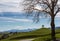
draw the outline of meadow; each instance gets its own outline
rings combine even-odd
[[[28,32],[21,32],[9,33],[6,32],[6,34],[9,36],[3,39],[0,40],[2,41],[18,41],[22,39],[33,39],[33,38],[35,39],[31,41],[51,41],[51,29],[49,28],[40,28],[42,29],[38,29]],[[56,38],[59,39],[60,39],[60,29],[56,29]],[[0,34],[0,39],[3,35],[5,34]]]

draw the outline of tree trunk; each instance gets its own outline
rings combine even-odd
[[[55,32],[55,25],[54,18],[56,17],[51,17],[51,35],[52,41],[56,41]]]

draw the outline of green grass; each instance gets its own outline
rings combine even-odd
[[[1,41],[20,41],[18,40],[13,40],[3,39],[5,40],[0,40]]]
[[[46,36],[50,34],[50,29],[44,28],[42,28],[31,32],[23,33],[19,33],[21,34],[14,35],[11,37],[9,38],[12,39],[22,39],[26,38],[24,39],[29,38],[34,38],[39,37]]]
[[[38,29],[30,32],[20,33],[10,35],[9,33],[10,37],[7,38],[0,41],[17,41],[21,39],[26,39],[30,38],[34,38],[36,39],[32,41],[46,41],[51,39],[51,34],[50,36],[51,30],[47,28],[40,28],[42,29]],[[60,38],[60,31],[59,33],[60,30],[60,29],[56,30],[56,34],[57,32],[58,34],[55,35],[57,36],[55,37]]]
[[[32,41],[51,41],[51,35],[47,35],[49,36],[45,36],[37,38],[34,40]],[[56,29],[56,39],[60,39],[60,29]]]
[[[47,36],[44,37],[41,37],[37,38],[34,40],[32,41],[50,41],[51,39],[50,35],[49,37]]]
[[[45,37],[41,37],[37,38],[34,40],[32,41],[51,41],[51,36],[43,36]],[[60,33],[58,34],[56,34],[56,39],[60,39]]]

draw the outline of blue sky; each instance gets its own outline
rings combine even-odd
[[[45,27],[50,27],[50,19],[46,18],[42,18],[41,17],[40,22],[37,23],[33,22],[33,17],[26,18],[26,14],[22,13],[23,11],[22,12],[23,6],[21,5],[22,1],[23,0],[0,0],[0,31],[4,31],[14,29],[18,29],[23,30],[21,29],[26,29],[39,28],[42,26],[40,25],[45,25]],[[55,22],[56,26],[60,26],[59,24],[60,20],[60,14],[58,13],[56,17],[56,21]]]

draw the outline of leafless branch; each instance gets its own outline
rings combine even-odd
[[[41,12],[44,12],[50,15],[50,16],[55,16],[58,12],[60,12],[60,8],[57,5],[58,0],[26,0],[24,1],[25,3],[24,4],[25,7],[24,7],[24,9],[26,12],[31,13],[36,10],[36,11],[39,11],[41,13]],[[39,6],[39,9],[38,8],[35,8],[38,5]],[[41,10],[41,8],[43,9]],[[36,15],[38,15],[36,14]],[[38,17],[38,16],[37,16]],[[36,17],[35,18],[36,18]]]
[[[57,13],[60,12],[60,8],[57,8],[59,9],[55,12],[55,17]]]

